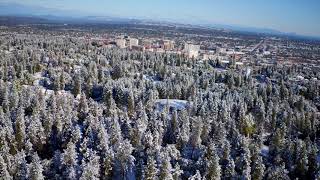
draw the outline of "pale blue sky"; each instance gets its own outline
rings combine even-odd
[[[227,24],[239,25],[264,28],[270,28],[286,32],[295,32],[300,34],[309,35],[320,36],[320,0],[22,0],[0,0],[7,2],[14,2],[22,4],[34,5],[85,12],[88,14],[113,15],[114,16],[131,17],[172,20],[184,22],[197,23],[204,23]]]

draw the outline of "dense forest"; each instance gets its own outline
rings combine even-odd
[[[239,67],[232,63],[225,67],[217,60],[200,61],[172,54],[128,51],[115,48],[109,49],[74,38],[62,36],[47,36],[26,35],[6,35],[0,37],[0,179],[30,179],[34,180],[47,179],[118,179],[172,180],[187,179],[193,180],[240,179],[266,180],[283,179],[319,179],[319,144],[320,126],[319,122],[320,98],[320,71],[306,65],[282,66],[284,65]],[[301,75],[304,79],[298,80]]]

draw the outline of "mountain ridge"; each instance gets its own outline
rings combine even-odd
[[[296,33],[292,33],[284,32],[270,28],[266,28],[254,27],[238,25],[222,24],[208,23],[182,23],[176,20],[157,20],[138,18],[122,17],[118,17],[106,15],[102,15],[77,11],[69,10],[64,10],[52,8],[48,8],[39,6],[24,5],[17,3],[0,3],[0,16],[7,16],[28,17],[43,18],[49,20],[65,22],[69,22],[71,21],[87,23],[91,22],[96,23],[103,23],[115,21],[116,22],[124,22],[139,23],[143,22],[154,23],[160,23],[173,24],[188,25],[198,27],[220,29],[261,34],[275,35],[294,36],[308,38],[308,39],[313,38],[319,39],[320,37],[314,36],[301,35]]]

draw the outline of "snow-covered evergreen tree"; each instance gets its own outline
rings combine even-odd
[[[43,170],[43,166],[38,155],[36,153],[32,158],[32,162],[30,166],[29,172],[28,179],[37,180],[44,180],[45,178],[43,174],[44,168]]]

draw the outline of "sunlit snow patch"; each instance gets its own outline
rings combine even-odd
[[[263,147],[261,149],[261,155],[265,157],[267,157],[269,154],[269,146],[263,145]]]
[[[159,99],[155,101],[156,106],[159,111],[162,111],[168,104],[169,109],[174,108],[172,109],[181,110],[186,109],[188,105],[188,102],[186,100],[170,99]]]

